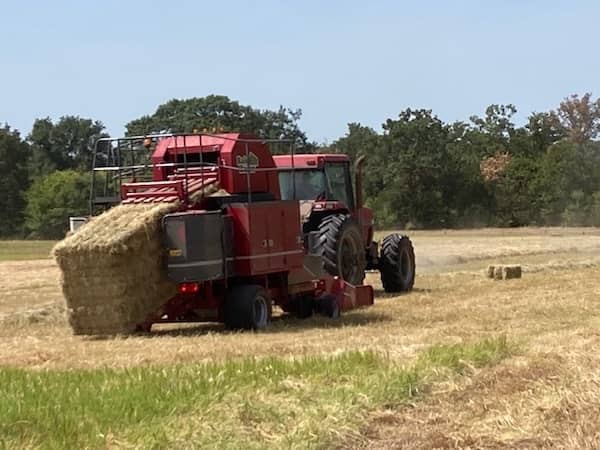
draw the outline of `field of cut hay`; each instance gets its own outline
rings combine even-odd
[[[600,229],[548,229],[412,232],[417,259],[417,278],[414,292],[396,297],[383,293],[376,273],[366,277],[376,289],[376,306],[346,314],[338,322],[316,317],[304,321],[277,317],[268,331],[260,333],[228,333],[218,324],[157,328],[152,334],[113,339],[94,339],[73,335],[64,317],[57,268],[50,259],[0,262],[0,447],[84,447],[341,448],[399,448],[600,447],[600,354]],[[523,278],[493,282],[482,273],[489,264],[520,264],[523,268]]]

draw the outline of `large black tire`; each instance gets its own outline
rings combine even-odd
[[[407,236],[403,236],[399,234],[391,234],[384,238],[381,251],[380,264],[381,279],[385,292],[404,292],[412,290],[414,283],[416,270],[414,250],[411,241]]]
[[[224,318],[225,326],[229,329],[244,329],[261,330],[267,327],[271,319],[272,307],[271,300],[266,290],[261,285],[241,285],[232,288],[227,296],[224,308]]]
[[[315,301],[313,297],[309,295],[304,295],[296,298],[292,300],[292,306],[290,311],[299,319],[307,319],[312,316],[315,309]]]
[[[323,258],[324,268],[329,274],[340,277],[349,283],[355,285],[361,285],[365,277],[366,258],[365,253],[365,247],[363,243],[359,226],[350,216],[342,214],[336,214],[324,217],[319,225],[319,249],[321,257]]]
[[[319,312],[323,315],[332,319],[338,319],[341,313],[339,304],[336,297],[332,295],[325,295],[319,299]]]

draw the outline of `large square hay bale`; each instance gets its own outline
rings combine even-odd
[[[520,265],[489,265],[485,271],[486,277],[496,280],[505,280],[510,279],[521,278],[522,274],[522,269]]]
[[[163,265],[164,257],[160,221],[164,215],[177,209],[177,203],[127,204],[117,206],[97,217],[57,244],[52,251],[62,273],[62,287],[66,303],[69,322],[75,334],[111,334],[130,333],[152,313],[156,311],[176,293],[176,286],[167,279]]]

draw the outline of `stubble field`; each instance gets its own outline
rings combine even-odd
[[[367,276],[376,291],[376,306],[346,314],[338,322],[316,317],[303,321],[278,316],[268,331],[260,333],[227,333],[217,324],[158,328],[148,335],[108,339],[73,337],[62,315],[57,268],[50,259],[41,259],[48,246],[22,251],[20,243],[0,243],[0,255],[12,255],[0,261],[0,446],[16,447],[217,447],[340,448],[569,447],[600,446],[600,371],[600,230],[596,229],[538,229],[411,232],[417,257],[417,279],[413,293],[400,296],[383,294],[377,273]],[[492,282],[481,275],[488,263],[518,263],[524,267],[523,279]]]

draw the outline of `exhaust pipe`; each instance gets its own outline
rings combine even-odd
[[[355,176],[355,185],[356,209],[362,208],[363,204],[362,185],[362,166],[366,158],[366,155],[362,155],[357,158],[354,166]]]

